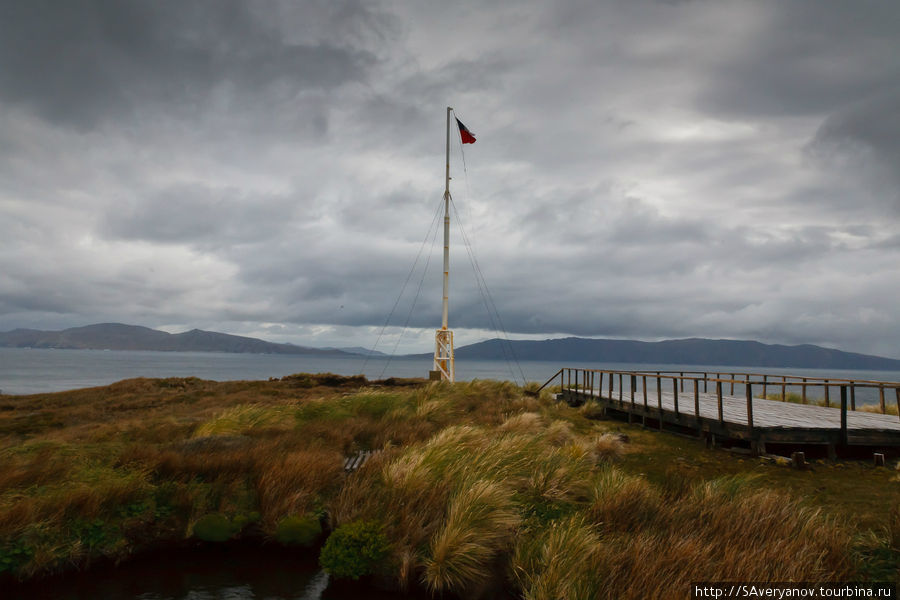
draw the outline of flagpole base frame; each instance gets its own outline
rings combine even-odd
[[[446,329],[437,329],[435,336],[435,349],[433,366],[433,370],[429,372],[429,379],[435,380],[455,382],[455,364],[453,340],[453,334],[452,330]]]

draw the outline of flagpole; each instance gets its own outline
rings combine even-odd
[[[446,330],[448,327],[448,302],[449,280],[449,226],[450,222],[449,211],[449,201],[450,197],[449,184],[450,179],[449,170],[450,123],[451,111],[451,107],[447,107],[446,132],[446,159],[444,203],[445,203],[444,228],[444,242],[443,265],[444,274],[443,279],[443,299],[442,322],[442,329]]]
[[[436,331],[433,370],[429,373],[430,379],[453,382],[455,381],[455,366],[453,342],[453,333],[448,327],[449,266],[449,235],[450,227],[449,204],[450,198],[449,183],[450,179],[449,170],[449,163],[451,107],[447,107],[446,128],[445,183],[444,202],[445,206],[444,225],[443,280],[442,321],[441,329]]]

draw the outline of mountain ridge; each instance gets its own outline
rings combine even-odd
[[[508,357],[510,345],[515,359],[569,362],[706,365],[756,367],[885,370],[900,370],[900,360],[885,357],[842,351],[809,344],[794,345],[768,344],[750,340],[732,340],[697,338],[688,338],[655,342],[570,337],[541,340],[520,340],[507,342],[497,338],[457,348],[454,355],[458,359],[485,359],[502,360]]]
[[[251,353],[266,354],[298,354],[326,356],[353,356],[354,354],[335,349],[324,349],[269,342],[255,338],[194,329],[177,334],[173,334],[140,326],[117,323],[102,323],[56,331],[46,331],[30,329],[18,329],[0,333],[0,347],[19,347],[69,349],[147,350],[156,351]]]
[[[504,360],[510,356],[510,346],[516,359],[526,361],[702,365],[753,367],[880,370],[900,370],[900,360],[885,357],[848,352],[809,344],[792,345],[766,344],[757,341],[692,338],[647,342],[643,341],[569,337],[540,340],[521,340],[507,341],[496,338],[456,348],[455,357],[461,360]],[[359,356],[361,348],[319,348],[269,342],[261,339],[196,329],[174,334],[141,326],[116,323],[102,323],[56,331],[48,331],[21,328],[0,333],[0,347],[117,350],[139,350],[309,355],[342,357]],[[411,354],[403,358],[431,358],[431,354]],[[376,350],[372,355],[379,358],[387,356]]]

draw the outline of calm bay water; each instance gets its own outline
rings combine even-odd
[[[431,359],[395,358],[389,361],[381,356],[366,361],[364,356],[328,357],[294,355],[193,352],[119,351],[0,348],[0,390],[7,394],[27,394],[51,392],[105,385],[124,379],[138,377],[195,377],[217,381],[238,380],[258,380],[304,372],[312,373],[329,372],[344,375],[364,374],[370,379],[393,377],[426,377],[431,366]],[[519,368],[504,361],[457,361],[457,378],[461,380],[484,379],[523,380]],[[555,363],[522,362],[521,367],[526,379],[544,381],[561,367]]]
[[[0,390],[7,394],[34,394],[105,385],[124,379],[136,377],[196,377],[213,380],[257,380],[303,372],[330,372],[342,375],[364,374],[371,379],[390,377],[425,377],[432,364],[429,359],[394,358],[390,361],[380,357],[366,361],[365,357],[327,357],[294,355],[182,352],[69,350],[0,348]],[[720,373],[748,372],[765,374],[886,381],[900,381],[900,371],[833,370],[693,365],[661,365],[614,363],[564,363],[544,361],[523,361],[517,365],[499,360],[457,360],[457,376],[458,380],[495,379],[522,382],[522,378],[543,383],[562,367],[655,371],[684,371]],[[857,402],[875,402],[875,390],[858,390]],[[823,392],[810,389],[810,397],[821,396]],[[743,390],[736,387],[735,394],[742,394]]]

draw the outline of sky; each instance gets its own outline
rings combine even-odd
[[[515,340],[575,336],[653,340],[692,337],[819,345],[900,358],[900,5],[887,1],[462,1],[0,0],[0,328],[58,329],[100,322],[124,322],[175,332],[198,328],[310,346],[373,346],[385,352],[429,352],[442,315],[440,214],[444,185],[446,106],[476,135],[476,144],[462,146],[455,130],[451,148],[451,195],[450,322],[458,346],[506,334]],[[462,233],[469,242],[490,296],[482,294]]]

